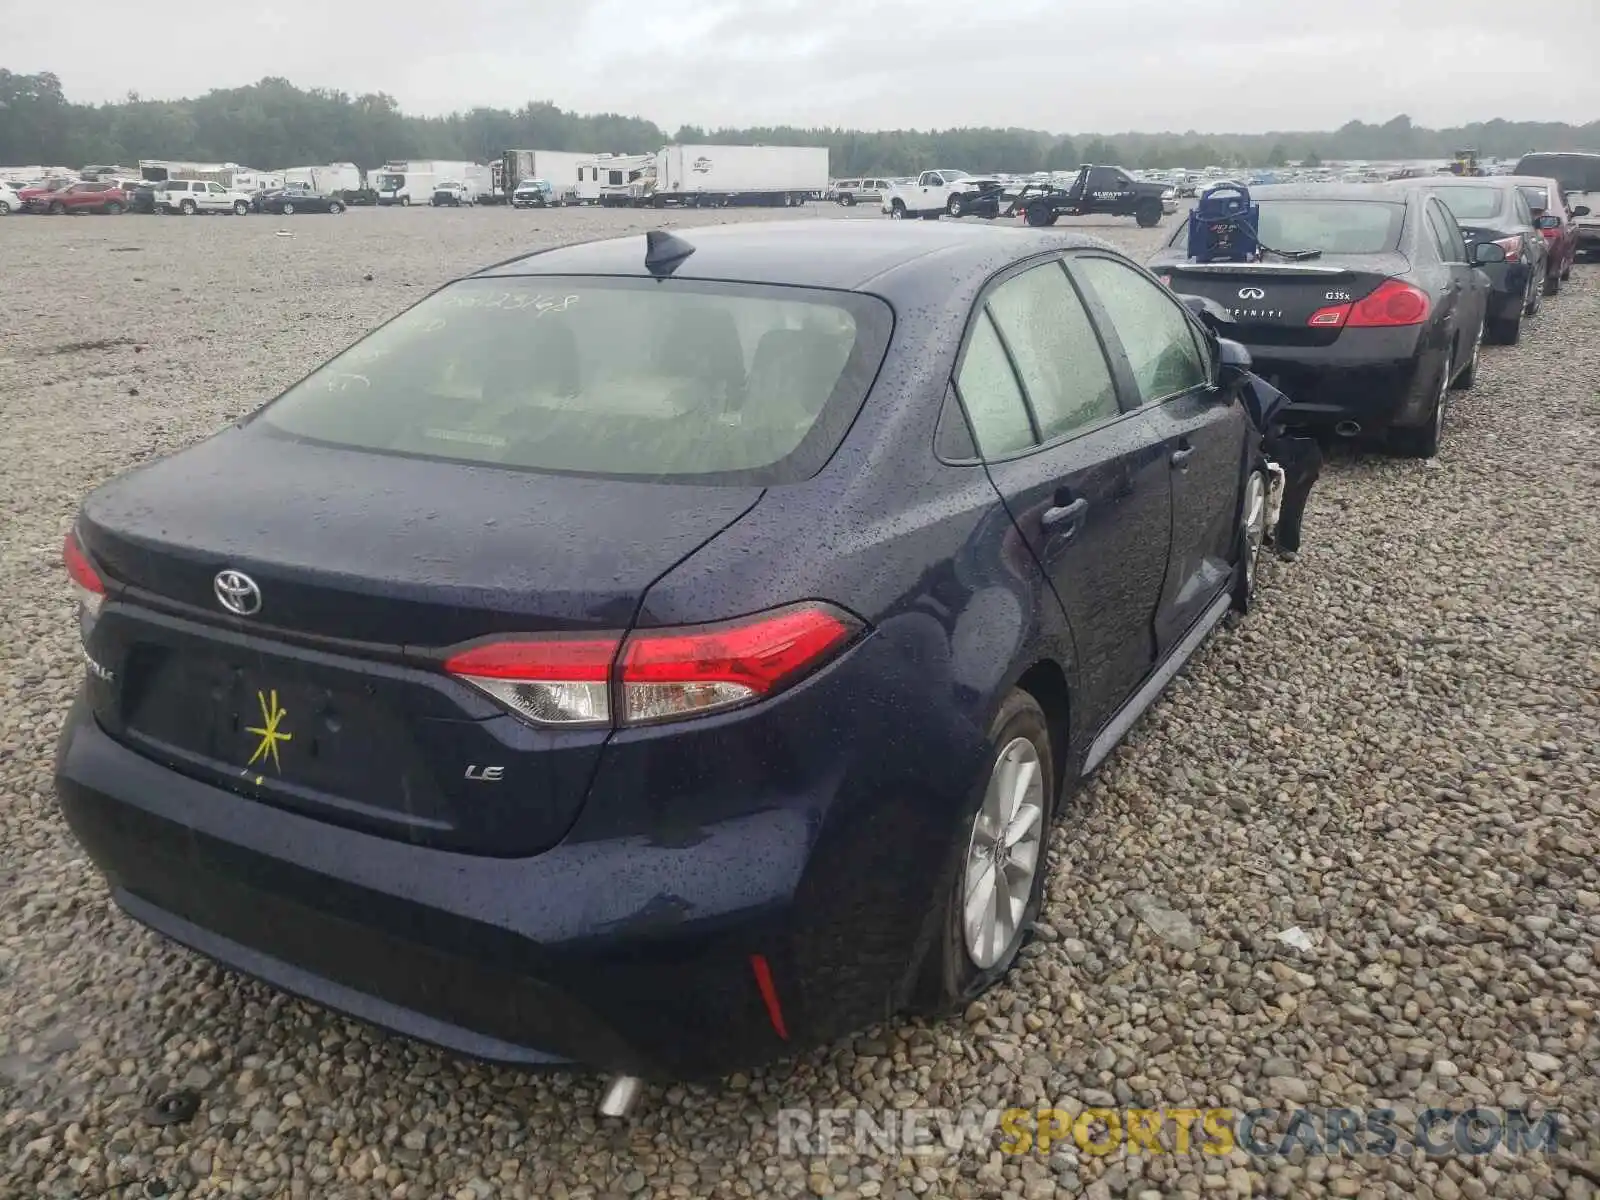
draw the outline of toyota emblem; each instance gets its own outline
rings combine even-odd
[[[238,616],[251,616],[259,612],[262,604],[262,597],[258,585],[248,576],[238,571],[229,569],[219,572],[214,579],[214,591],[218,601],[224,609]]]
[[[1258,287],[1246,287],[1239,290],[1238,295],[1240,299],[1252,300],[1261,300],[1265,298],[1265,293],[1263,289]]]

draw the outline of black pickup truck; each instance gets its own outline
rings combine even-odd
[[[1060,216],[1100,215],[1133,216],[1141,227],[1155,227],[1169,209],[1165,196],[1169,189],[1166,184],[1134,180],[1122,167],[1086,165],[1079,168],[1076,178],[1065,189],[1053,183],[1029,183],[1010,198],[1010,205],[999,216],[1023,216],[1030,226],[1052,226]]]

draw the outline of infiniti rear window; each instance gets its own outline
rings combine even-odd
[[[762,485],[795,481],[816,473],[837,447],[875,378],[893,323],[885,303],[862,294],[683,280],[548,276],[479,278],[454,283],[424,300],[301,381],[261,411],[257,422],[269,431],[363,450],[551,472]]]
[[[1393,251],[1398,245],[1405,212],[1404,204],[1376,201],[1297,199],[1263,199],[1261,203],[1259,238],[1261,246],[1280,251],[1316,250],[1332,254],[1371,254]]]
[[[1484,187],[1461,186],[1438,188],[1437,195],[1460,222],[1492,218],[1499,214],[1503,207],[1503,194],[1499,189]]]
[[[1314,250],[1329,254],[1367,254],[1391,252],[1398,247],[1406,209],[1400,202],[1310,198],[1260,199],[1261,214],[1258,234],[1261,246],[1278,251]],[[1188,224],[1180,222],[1166,245],[1179,248],[1187,243]]]

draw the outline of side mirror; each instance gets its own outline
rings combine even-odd
[[[1249,351],[1244,345],[1231,339],[1219,337],[1216,342],[1219,365],[1224,371],[1230,369],[1240,372],[1249,372],[1254,364]]]
[[[1537,217],[1535,224],[1537,228],[1543,230],[1560,228],[1562,223],[1559,217],[1553,214],[1544,214]]]
[[[1475,265],[1486,265],[1505,262],[1507,256],[1504,248],[1495,242],[1480,242],[1473,247],[1473,257]]]
[[[1573,217],[1585,217],[1590,215],[1591,209],[1587,206],[1580,205],[1570,210]]]

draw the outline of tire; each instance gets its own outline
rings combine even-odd
[[[232,212],[237,216],[246,216],[250,211],[250,206],[248,202],[242,200],[236,201],[232,208]]]
[[[1475,384],[1479,363],[1481,347],[1485,334],[1484,326],[1480,325],[1474,339],[1472,350],[1467,366],[1452,382],[1450,386],[1456,390],[1470,390]]]
[[[1541,309],[1543,297],[1545,293],[1544,289],[1530,277],[1527,297],[1524,306],[1524,315],[1528,317],[1536,316]]]
[[[1143,201],[1137,207],[1135,213],[1137,224],[1142,228],[1152,228],[1160,224],[1163,214],[1160,201]]]
[[[889,214],[892,219],[908,219],[909,214],[903,201],[896,199],[891,203],[891,209]]]
[[[327,213],[334,215],[342,214],[345,209],[344,203],[336,200],[329,202]]]
[[[1565,266],[1560,273],[1560,280],[1569,282],[1576,256],[1575,254],[1569,257]]]
[[[185,216],[196,216],[198,211],[196,204],[191,200],[183,200],[179,207],[180,213]]]
[[[293,215],[296,210],[292,203],[286,202],[281,205],[280,210],[281,215]]]
[[[1436,457],[1440,447],[1447,403],[1448,384],[1453,372],[1453,363],[1446,362],[1427,422],[1419,427],[1390,429],[1390,446],[1404,456],[1424,459]]]
[[[1267,479],[1263,471],[1253,469],[1246,479],[1242,497],[1238,537],[1239,558],[1236,564],[1231,600],[1233,610],[1240,614],[1249,613],[1253,602],[1262,550],[1265,543],[1265,530],[1267,495]]]
[[[1044,711],[1029,693],[1013,689],[1004,699],[989,729],[988,768],[970,810],[965,808],[952,845],[954,868],[932,948],[923,967],[912,1006],[931,1014],[958,1009],[1004,976],[1028,939],[1042,902],[1048,862],[1048,843],[1056,806],[1055,756]],[[1031,874],[1019,913],[1017,902],[1023,895],[1017,858],[1000,860],[999,874],[1014,885],[1006,911],[1011,928],[999,926],[987,939],[981,936],[983,906],[974,912],[974,931],[969,936],[966,899],[975,884],[996,877],[994,854],[984,852],[997,841],[989,819],[1019,799],[1006,834],[1011,856],[1024,847],[1032,850]],[[1018,766],[1027,772],[1027,779],[1016,779]],[[989,913],[1001,913],[999,899]]]
[[[1543,287],[1543,296],[1555,296],[1559,294],[1562,278],[1558,270],[1552,269],[1545,276]]]
[[[1027,224],[1032,227],[1043,227],[1055,224],[1056,215],[1046,204],[1036,203],[1028,206],[1025,210],[1025,219]]]
[[[59,201],[54,201],[49,204],[48,211],[52,215],[64,215],[66,211],[64,204]]]
[[[9,202],[4,200],[0,200],[0,216],[5,216],[10,214],[12,210]]]
[[[400,205],[403,207],[409,207],[411,204],[411,200],[409,196],[405,196],[400,199]]]
[[[121,204],[114,202],[110,202],[105,206],[104,211],[106,215],[116,216],[121,215],[124,210]]]
[[[960,193],[952,193],[948,199],[947,206],[948,215],[954,218],[959,218],[966,215],[966,200]]]
[[[855,207],[856,201],[854,194],[846,193],[839,196],[839,202],[842,206],[849,207]]]

